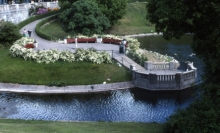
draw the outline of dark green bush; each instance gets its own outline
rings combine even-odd
[[[202,88],[203,93],[201,97],[194,103],[192,104],[187,108],[183,110],[180,110],[175,114],[171,116],[166,124],[165,132],[168,133],[219,133],[220,131],[220,86],[218,85],[210,84],[208,85],[204,85]]]
[[[58,82],[53,81],[51,82],[47,85],[51,87],[54,86],[61,87],[65,87],[66,85],[66,83],[62,81],[58,81]]]
[[[34,5],[28,10],[29,16],[33,16],[38,15],[37,13],[40,8],[42,8],[46,9],[47,8],[42,5]]]
[[[2,46],[0,47],[5,47],[7,48],[11,46],[14,42],[22,37],[22,35],[20,34],[16,25],[10,22],[0,21],[0,43]]]
[[[60,14],[59,18],[62,25],[62,28],[67,32],[73,32],[76,34],[80,33],[81,34],[85,35],[100,34],[106,30],[110,28],[110,23],[109,19],[105,16],[103,14],[99,8],[97,4],[89,0],[80,0],[73,3],[70,8],[66,9]]]
[[[128,3],[137,2],[147,2],[147,0],[127,0]]]

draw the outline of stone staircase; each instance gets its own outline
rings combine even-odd
[[[136,70],[140,71],[145,70],[147,70],[145,68],[135,62],[131,59],[125,55],[121,55],[119,56],[114,56],[113,58],[121,64],[127,68],[130,69],[130,66],[133,65],[135,66]]]

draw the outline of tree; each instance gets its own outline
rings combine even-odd
[[[162,32],[165,39],[170,39],[174,37],[179,38],[186,33],[193,33],[193,42],[191,46],[196,55],[202,59],[205,65],[204,74],[203,80],[205,85],[202,85],[201,90],[201,96],[199,100],[191,105],[185,110],[183,110],[174,115],[168,120],[167,125],[167,132],[172,133],[178,133],[191,132],[189,133],[200,132],[208,133],[211,132],[220,132],[220,118],[219,120],[220,112],[219,110],[220,94],[219,80],[220,76],[220,10],[220,0],[211,0],[207,1],[203,0],[149,0],[146,6],[148,13],[146,17],[150,22],[155,24],[155,28],[157,32]]]
[[[60,8],[62,9],[66,9],[70,8],[70,6],[75,2],[79,0],[59,0],[59,2],[58,3]]]
[[[217,83],[219,82],[220,74],[220,15],[220,0],[211,0],[207,1],[201,0],[149,0],[146,6],[148,13],[146,17],[151,23],[155,24],[156,32],[162,32],[167,40],[173,38],[171,37],[179,38],[186,33],[193,33],[194,35],[193,42],[191,46],[197,56],[201,58],[205,64],[205,69],[204,81],[208,82]]]
[[[98,6],[102,12],[109,20],[111,24],[112,25],[113,25],[118,22],[119,18],[120,20],[126,12],[126,10],[127,0],[90,0],[93,1],[98,4]],[[79,0],[59,0],[59,5],[62,9],[66,9],[70,8],[70,6],[75,2]]]
[[[104,31],[108,29],[110,26],[110,24],[108,18],[104,16],[98,7],[99,6],[95,3],[89,0],[80,0],[76,2],[74,2],[71,6],[71,8],[64,10],[61,14],[59,18],[62,25],[62,26],[66,32],[70,32],[71,31],[75,33],[80,33],[86,35],[96,34],[100,34]]]
[[[10,47],[13,43],[14,42],[20,38],[23,36],[19,33],[19,32],[16,25],[10,22],[6,22],[2,20],[0,22],[0,44],[4,46],[2,47]]]
[[[220,103],[220,86],[212,84],[202,85],[204,92],[201,99],[199,99],[195,102],[185,109],[181,110],[179,110],[176,114],[172,115],[166,124],[165,132],[168,133],[219,133],[220,131],[220,109],[219,111],[220,106],[219,101]]]
[[[111,25],[113,25],[118,22],[119,18],[120,20],[126,12],[126,10],[127,0],[95,0],[97,3],[102,12],[110,21]]]

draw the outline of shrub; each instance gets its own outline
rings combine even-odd
[[[142,66],[144,66],[144,62],[148,60],[146,56],[140,53],[130,51],[126,51],[127,56],[133,60],[137,63],[141,65]]]
[[[168,133],[219,133],[220,131],[220,109],[219,111],[220,105],[220,86],[215,84],[209,84],[201,86],[202,95],[196,102],[192,104],[184,110],[180,110],[175,114],[171,116],[166,124],[165,132]]]
[[[53,81],[49,83],[48,86],[53,87],[54,86],[61,87],[65,87],[66,85],[66,83],[62,81],[58,81],[58,82]]]
[[[66,32],[73,32],[76,34],[80,33],[85,35],[100,34],[104,31],[110,28],[110,23],[108,18],[102,14],[97,4],[89,0],[80,0],[73,3],[70,8],[64,10],[59,17],[61,23],[63,28]]]
[[[6,23],[4,20],[1,20],[0,23],[0,43],[2,46],[3,47],[9,47],[17,40],[23,36],[18,32],[18,29],[16,25],[12,23],[7,21]]]
[[[53,11],[51,9],[47,8],[42,5],[36,6],[38,5],[33,5],[29,10],[29,16],[32,16],[44,14],[48,12],[49,11]]]
[[[39,8],[37,12],[37,15],[39,15],[47,13],[49,11],[45,8]]]
[[[53,63],[57,61],[66,61],[70,62],[79,61],[84,61],[91,62],[96,64],[107,63],[112,63],[110,54],[106,52],[99,52],[93,49],[83,50],[85,49],[76,49],[78,50],[74,53],[73,53],[70,51],[49,50],[41,50],[37,51],[37,52],[32,49],[28,49],[24,47],[27,44],[33,43],[35,39],[24,37],[19,40],[18,40],[11,46],[9,50],[12,57],[21,57],[25,59],[26,60],[33,60],[37,62],[38,63],[44,63],[48,64],[49,63]]]

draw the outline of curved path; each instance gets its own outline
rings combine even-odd
[[[42,85],[26,85],[16,84],[0,83],[0,91],[3,92],[27,93],[46,94],[54,94],[75,93],[79,93],[96,92],[107,91],[123,89],[132,88],[134,87],[131,81],[127,81],[129,82],[123,82],[104,84],[84,85],[69,86],[63,87],[50,87]],[[77,43],[77,48],[82,48],[86,49],[92,47],[98,50],[105,51],[109,52],[115,60],[116,60],[129,69],[131,64],[135,64],[136,65],[136,69],[141,70],[145,69],[144,68],[137,64],[132,60],[123,54],[119,54],[119,46],[117,45],[112,44],[94,43]],[[37,36],[35,32],[35,26],[42,20],[38,20],[29,24],[22,28],[20,32],[22,33],[23,29],[27,29],[25,30],[31,29],[32,33],[31,37],[36,39],[38,43],[38,48],[35,49],[51,49],[68,50],[74,52],[76,48],[75,44],[64,44],[56,42],[45,40]]]

